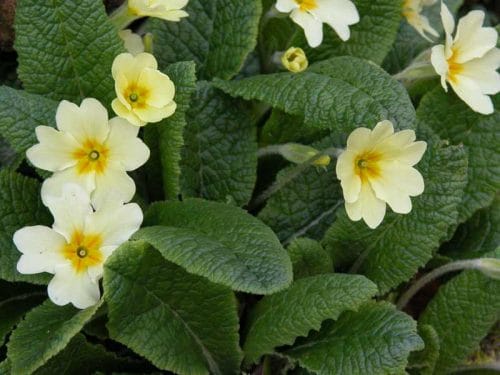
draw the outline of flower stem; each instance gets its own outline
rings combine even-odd
[[[438,75],[437,74],[431,62],[431,50],[426,50],[420,54],[411,62],[409,66],[402,71],[392,76],[396,79],[400,81],[406,86],[410,85],[412,83],[417,80],[432,78]]]
[[[311,166],[315,164],[313,163],[326,155],[337,158],[343,150],[336,148],[329,148],[315,155],[303,163],[298,165],[282,178],[276,181],[267,189],[256,198],[252,204],[252,207],[257,207],[263,203],[273,195],[291,182]],[[281,146],[275,146],[276,148],[269,146],[258,151],[260,156],[280,153],[275,151]]]
[[[110,22],[114,25],[117,30],[121,30],[125,28],[130,24],[141,17],[136,15],[131,14],[128,9],[128,1],[127,1],[114,11],[111,14],[109,18]]]
[[[426,285],[430,282],[439,277],[447,273],[455,271],[470,269],[481,269],[481,263],[480,259],[473,259],[471,260],[456,261],[437,268],[433,270],[416,281],[399,299],[396,305],[399,310],[403,309],[412,298]]]

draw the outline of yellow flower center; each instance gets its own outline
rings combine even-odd
[[[78,149],[73,154],[73,158],[77,160],[77,164],[76,166],[78,174],[86,174],[90,172],[103,173],[106,169],[109,153],[109,149],[104,145],[92,139],[88,139],[83,143],[82,148]]]
[[[317,4],[317,0],[296,0],[294,1],[298,4],[301,11],[310,11],[316,9],[318,5]]]
[[[65,258],[71,261],[73,268],[79,273],[87,270],[87,268],[101,264],[104,260],[100,248],[102,243],[102,239],[100,235],[92,234],[85,234],[80,231],[75,230],[71,237],[71,241],[63,247],[62,251]]]
[[[458,75],[463,71],[463,67],[461,63],[459,63],[456,61],[458,57],[459,53],[456,49],[452,47],[452,54],[448,60],[447,59],[448,67],[448,78],[452,83],[456,83],[457,79],[456,75]]]
[[[149,96],[149,90],[143,87],[141,87],[136,84],[131,84],[126,88],[124,92],[124,96],[127,101],[133,109],[141,109],[145,107],[147,100]]]
[[[355,164],[354,166],[355,172],[360,178],[362,183],[367,183],[371,179],[379,178],[381,174],[379,162],[381,161],[382,157],[381,153],[374,151],[370,151],[360,154],[355,160]]]

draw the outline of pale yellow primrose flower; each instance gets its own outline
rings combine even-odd
[[[132,32],[131,29],[119,30],[119,37],[123,40],[125,49],[133,55],[137,55],[144,52],[145,48],[143,40],[141,36]]]
[[[438,37],[439,33],[431,26],[427,17],[421,14],[424,7],[434,5],[438,0],[405,0],[403,7],[403,14],[407,21],[421,36],[430,41],[430,38],[425,34],[427,33],[434,37]]]
[[[188,16],[188,13],[181,9],[186,6],[189,0],[128,0],[128,10],[130,14],[140,16],[154,17],[164,19],[164,20],[178,22],[183,18]]]
[[[176,104],[173,99],[175,95],[175,87],[173,83],[167,75],[160,72],[157,68],[157,62],[154,56],[148,53],[142,53],[135,56],[129,53],[124,53],[117,56],[114,61],[112,67],[112,74],[115,81],[115,90],[118,97],[112,101],[112,107],[116,114],[121,117],[126,119],[131,123],[137,126],[143,126],[149,123],[155,123],[172,115],[176,109]]]
[[[135,203],[123,205],[121,201],[109,201],[99,210],[93,211],[88,193],[77,184],[64,184],[60,197],[47,197],[47,205],[54,218],[53,228],[40,225],[25,227],[15,232],[13,240],[19,251],[23,254],[17,264],[17,270],[23,274],[33,274],[47,272],[55,275],[48,285],[48,296],[56,305],[65,305],[71,302],[76,308],[84,309],[97,303],[100,299],[99,280],[102,276],[104,262],[115,249],[130,238],[132,234],[138,230],[143,220],[143,215],[139,206]]]
[[[444,3],[441,4],[441,16],[445,31],[446,37],[445,45],[437,45],[432,48],[431,62],[435,70],[441,77],[441,83],[444,89],[448,90],[446,82],[448,82],[459,97],[476,112],[483,114],[491,114],[495,110],[489,95],[494,95],[500,91],[500,74],[496,71],[500,66],[500,49],[496,48],[498,37],[497,31],[491,27],[482,27],[485,15],[483,11],[472,11],[459,20],[454,40],[452,34],[455,28],[454,18]]]
[[[84,99],[80,107],[67,101],[62,101],[59,105],[56,115],[57,129],[46,126],[38,126],[35,130],[39,143],[27,150],[27,156],[31,163],[39,168],[53,172],[53,176],[43,182],[41,195],[44,202],[47,196],[60,196],[63,184],[68,183],[77,183],[91,194],[94,207],[101,207],[109,197],[125,203],[131,200],[135,192],[135,183],[125,172],[137,169],[148,160],[150,152],[147,146],[137,137],[139,129],[123,119],[117,117],[108,121],[108,114],[105,108],[95,99]]]
[[[394,133],[394,128],[390,121],[385,120],[377,124],[373,130],[362,127],[353,131],[348,138],[346,148],[338,158],[336,169],[337,178],[341,181],[347,214],[351,220],[356,221],[363,219],[370,228],[374,229],[381,223],[385,215],[387,203],[395,213],[408,214],[412,208],[410,197],[420,195],[424,190],[424,181],[421,175],[413,166],[420,161],[427,147],[426,142],[421,141],[415,142],[415,132],[411,130],[405,130]]]
[[[349,40],[350,36],[349,26],[359,22],[359,14],[353,2],[349,0],[278,0],[275,6],[278,11],[285,13],[290,13],[290,18],[301,27],[304,29],[305,34],[308,44],[313,48],[319,46],[323,39],[323,23],[327,23],[333,29],[343,41]]]
[[[291,72],[298,73],[304,71],[308,66],[308,61],[305,52],[301,48],[291,47],[281,56],[281,61],[284,67]]]

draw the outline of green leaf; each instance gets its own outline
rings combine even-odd
[[[248,108],[241,101],[232,99],[218,91],[213,89],[208,83],[200,82],[196,94],[192,99],[192,105],[187,115],[187,125],[184,135],[186,145],[183,150],[181,165],[182,172],[181,177],[183,195],[219,201],[235,201],[237,205],[242,206],[251,198],[257,176],[257,153],[256,130],[253,117]]]
[[[463,144],[469,153],[469,166],[468,171],[469,181],[465,190],[464,200],[459,207],[459,223],[463,222],[472,216],[474,212],[491,204],[495,196],[500,189],[500,130],[498,126],[500,122],[500,111],[496,110],[492,115],[486,116],[474,112],[452,92],[445,93],[442,87],[436,87],[421,100],[417,113],[418,117],[429,125],[443,139],[448,140],[453,144]],[[493,99],[498,109],[500,103],[500,94]]]
[[[361,125],[371,127],[383,119],[391,120],[398,129],[414,128],[415,112],[405,89],[380,68],[363,60],[352,57],[341,57],[330,59],[313,65],[304,73],[282,73],[257,76],[236,81],[227,81],[215,80],[214,85],[232,96],[262,101],[289,114],[300,116],[304,116],[304,125],[308,127],[348,132]]]
[[[191,273],[206,277],[211,281],[231,287],[232,289],[257,294],[270,294],[287,287],[292,282],[292,268],[290,259],[273,232],[256,218],[236,207],[198,199],[189,199],[183,202],[168,202],[153,204],[146,213],[144,226],[161,225],[165,227],[154,227],[141,229],[134,237],[146,241],[159,250],[166,259],[181,266]]]
[[[304,278],[296,281],[287,289],[278,293],[263,298],[250,313],[248,321],[248,331],[243,348],[248,363],[256,362],[262,355],[272,353],[275,347],[293,343],[297,337],[307,335],[311,329],[319,330],[323,321],[327,319],[337,319],[342,312],[348,310],[357,310],[361,304],[367,301],[376,294],[377,288],[372,282],[362,276],[335,274],[326,274]]]
[[[30,311],[13,332],[10,338],[7,355],[12,364],[12,374],[24,374],[31,373],[38,369],[50,359],[65,348],[70,341],[83,327],[99,308],[100,304],[94,306],[84,310],[79,310],[70,305],[64,306],[56,306],[49,300]]]
[[[402,10],[402,2],[399,0],[353,0],[358,10],[360,17],[360,22],[354,25],[350,26],[351,34],[349,40],[344,43],[331,28],[325,25],[324,30],[325,34],[324,39],[320,47],[313,49],[307,46],[303,31],[297,35],[301,36],[294,41],[304,48],[308,57],[312,61],[318,61],[337,56],[349,55],[366,59],[374,62],[375,64],[380,65],[390,50],[396,37],[401,18]]]
[[[333,263],[330,256],[322,247],[318,242],[307,238],[297,238],[288,246],[287,250],[292,262],[294,278],[295,280],[306,277],[320,274],[324,274],[333,272]]]
[[[349,265],[361,253],[352,270],[365,275],[378,284],[381,295],[411,278],[417,270],[428,262],[444,237],[446,237],[449,227],[455,225],[457,218],[457,209],[462,199],[464,187],[467,181],[466,174],[467,163],[466,154],[462,147],[446,147],[436,145],[430,147],[417,167],[424,179],[426,187],[423,195],[412,199],[413,207],[411,213],[404,215],[388,213],[383,222],[377,229],[371,230],[362,222],[351,222],[343,210],[326,235],[323,244],[331,254],[336,265]]]
[[[236,374],[241,360],[241,352],[238,346],[238,321],[236,300],[230,289],[210,283],[204,278],[188,274],[178,266],[164,260],[158,252],[141,242],[125,244],[115,251],[106,263],[104,273],[104,282],[105,298],[108,303],[109,319],[108,327],[111,337],[127,346],[150,361],[159,368],[181,374]]]
[[[416,322],[407,315],[395,309],[393,305],[386,303],[370,303],[363,306],[356,312],[344,312],[337,321],[324,325],[320,332],[312,335],[290,349],[284,350],[284,354],[298,361],[301,366],[319,375],[342,374],[368,374],[375,375],[404,373],[409,353],[423,348],[423,342],[417,334]]]
[[[59,354],[52,358],[42,367],[35,371],[34,375],[75,374],[92,374],[99,370],[108,373],[119,371],[139,370],[144,369],[144,365],[140,366],[138,362],[125,358],[118,357],[113,353],[107,352],[103,346],[89,343],[82,334],[77,334]]]
[[[117,31],[109,22],[102,2],[91,0],[72,1],[58,0],[47,1],[29,0],[22,0],[17,3],[15,24],[16,30],[15,48],[18,54],[18,74],[28,92],[39,94],[54,100],[68,100],[78,103],[86,97],[93,97],[101,101],[107,108],[115,96],[111,69],[112,63],[116,55],[123,52],[123,44],[119,38]]]
[[[497,195],[491,206],[478,211],[466,222],[460,225],[451,240],[443,245],[440,250],[442,254],[455,259],[469,259],[481,257],[486,253],[493,251],[500,246],[500,196]]]
[[[288,245],[294,238],[305,236],[318,240],[322,238],[324,234],[334,220],[336,210],[340,207],[342,200],[342,191],[335,175],[335,163],[334,161],[325,169],[310,167],[286,184],[284,184],[294,173],[296,166],[292,166],[279,172],[276,179],[283,187],[268,199],[266,206],[259,214],[259,218],[273,229],[283,243]],[[334,146],[342,147],[343,143],[342,138],[332,134],[320,141],[312,144],[316,150],[325,150]]]
[[[163,180],[163,188],[165,197],[169,199],[175,199],[180,192],[180,178],[181,170],[179,165],[181,158],[181,151],[184,144],[183,132],[186,125],[186,113],[189,108],[192,93],[194,92],[196,79],[195,72],[195,66],[193,62],[179,62],[169,66],[165,72],[175,84],[176,92],[174,100],[177,104],[177,108],[174,114],[170,117],[165,119],[157,124],[149,124],[145,130],[145,141],[153,152],[147,166],[148,170],[149,184],[155,183],[159,184],[159,174],[158,167],[160,167]]]
[[[262,10],[260,1],[220,0],[191,0],[185,8],[190,16],[178,23],[153,20],[147,26],[147,30],[153,33],[155,39],[156,53],[160,66],[164,67],[175,62],[185,60],[194,60],[198,66],[199,78],[204,79],[210,79],[214,77],[225,79],[230,79],[239,72],[249,53],[255,48],[259,21]]]
[[[55,114],[58,103],[40,96],[27,93],[19,90],[15,90],[5,86],[0,86],[0,131],[1,135],[17,153],[22,154],[31,146],[37,143],[35,132],[35,128],[40,125],[44,125],[55,126]]]
[[[435,329],[429,325],[422,325],[418,324],[418,333],[425,343],[425,347],[423,350],[411,353],[409,360],[408,368],[411,369],[410,373],[421,375],[432,375],[439,357],[440,345],[440,339]]]
[[[23,275],[17,272],[16,265],[21,255],[14,244],[12,239],[15,232],[23,226],[40,225],[45,225],[50,224],[51,220],[47,210],[43,205],[39,196],[40,183],[34,179],[23,176],[17,173],[5,169],[0,171],[0,216],[2,219],[2,223],[0,231],[0,278],[9,281],[23,281],[38,284],[47,284],[49,278],[49,274]]]
[[[13,328],[30,309],[42,302],[45,298],[46,293],[34,291],[13,296],[9,298],[0,300],[0,348],[5,343],[5,339],[8,334]],[[7,285],[4,287],[9,287],[12,285]]]
[[[392,74],[398,73],[406,68],[416,56],[426,49],[431,48],[437,42],[431,42],[422,37],[404,18],[400,24],[396,39],[382,66]],[[443,29],[440,13],[441,6],[441,2],[437,2],[433,5],[428,7],[424,7],[421,14],[427,17],[431,26],[442,36],[438,38],[439,44],[442,39]],[[442,0],[453,14],[456,14],[464,0]]]
[[[419,319],[419,324],[428,324],[433,326],[440,338],[440,355],[435,370],[435,374],[445,374],[451,372],[456,367],[464,363],[469,355],[477,348],[482,338],[486,336],[490,329],[497,320],[500,309],[500,281],[489,278],[478,271],[464,271],[442,286],[439,290]],[[493,253],[489,253],[488,257],[500,258],[500,248]]]

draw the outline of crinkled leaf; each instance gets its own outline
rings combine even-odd
[[[137,353],[145,357],[160,369],[172,371],[179,374],[236,374],[241,360],[241,352],[238,346],[238,321],[236,300],[230,289],[210,283],[204,278],[186,273],[183,269],[163,259],[157,251],[141,242],[126,243],[113,253],[105,265],[104,278],[105,298],[108,304],[109,318],[108,328],[112,338],[126,345]]]
[[[478,211],[466,222],[460,225],[451,240],[443,245],[439,252],[454,259],[477,258],[483,256],[485,253],[493,251],[500,246],[500,196],[497,195],[491,206]]]
[[[31,146],[37,142],[35,132],[35,128],[40,125],[44,125],[55,126],[55,114],[57,103],[42,96],[27,93],[19,90],[15,90],[5,86],[0,86],[0,131],[1,135],[17,153],[22,154]]]
[[[458,216],[457,209],[462,199],[464,187],[467,181],[466,175],[467,161],[465,150],[459,146],[445,147],[438,145],[429,148],[417,167],[425,180],[425,190],[422,196],[412,198],[413,206],[412,212],[406,215],[387,213],[383,223],[374,230],[368,228],[362,221],[352,223],[343,210],[326,235],[323,243],[326,249],[331,253],[336,265],[348,265],[359,256],[353,270],[363,274],[378,284],[381,295],[413,276],[417,270],[428,262],[451,226],[455,225]]]
[[[336,322],[329,322],[323,326],[319,333],[313,334],[290,349],[284,350],[284,354],[298,361],[301,366],[319,375],[342,374],[370,374],[375,375],[404,373],[409,353],[423,348],[423,342],[417,334],[416,322],[407,315],[395,309],[393,305],[386,303],[370,303],[363,306],[356,312],[344,312]]]
[[[62,306],[54,305],[49,299],[46,302],[30,311],[13,332],[9,340],[7,356],[11,362],[12,368],[12,374],[23,374],[32,373],[65,348],[73,337],[78,333],[99,308],[100,304],[94,306],[83,310],[79,310],[70,305]]]
[[[433,326],[440,338],[440,353],[434,374],[448,374],[456,367],[464,363],[469,355],[477,348],[481,340],[497,320],[500,309],[500,281],[489,278],[478,271],[464,271],[459,275],[455,277],[440,288],[436,296],[432,299],[419,320],[419,324],[428,324]],[[490,257],[500,258],[500,248],[496,252],[486,255]]]
[[[159,250],[166,259],[181,266],[191,273],[207,277],[211,281],[229,286],[235,290],[258,294],[271,294],[286,287],[292,282],[292,267],[289,257],[270,228],[262,224],[259,220],[236,207],[198,199],[189,199],[183,202],[167,202],[154,204],[147,212],[145,218],[145,226],[160,225],[164,227],[144,228],[136,234],[135,238],[143,239]]]
[[[256,130],[252,115],[247,107],[240,101],[231,98],[212,88],[206,83],[199,83],[196,94],[192,99],[192,105],[187,114],[187,125],[184,136],[186,145],[183,149],[181,165],[182,173],[181,177],[183,195],[198,197],[219,201],[233,201],[240,206],[248,202],[252,194],[257,176],[257,153]]]
[[[414,352],[410,355],[408,368],[411,369],[410,374],[427,375],[432,375],[439,357],[440,345],[440,339],[435,329],[429,325],[422,325],[418,324],[418,333],[423,340],[424,340],[425,346],[423,350]]]
[[[447,93],[440,87],[436,87],[421,100],[417,113],[418,117],[429,125],[443,140],[448,140],[453,144],[463,144],[468,151],[469,159],[468,175],[469,179],[462,204],[458,207],[459,211],[459,223],[463,222],[469,218],[479,209],[489,206],[500,189],[500,129],[498,125],[500,121],[500,113],[498,109],[491,115],[487,116],[474,112],[452,92]],[[497,95],[494,101],[497,107],[500,105],[500,95]]]
[[[366,61],[352,57],[340,57],[330,59],[313,65],[304,73],[282,73],[256,76],[232,82],[218,80],[213,84],[232,96],[242,97],[248,100],[252,99],[259,100],[293,115],[304,116],[304,126],[348,132],[361,125],[372,127],[382,119],[389,119],[399,128],[414,128],[415,113],[407,93],[401,85],[380,68]]]
[[[85,97],[95,97],[108,107],[115,95],[111,68],[114,57],[123,51],[123,44],[119,38],[117,31],[109,22],[102,2],[93,0],[68,1],[62,0],[43,1],[33,0],[22,0],[17,2],[15,23],[16,31],[15,48],[18,54],[18,73],[26,90],[56,100],[68,100],[79,103]]]
[[[353,0],[358,10],[360,17],[360,22],[349,27],[351,31],[349,40],[345,42],[341,40],[333,30],[325,24],[324,27],[324,38],[322,44],[317,48],[312,49],[307,46],[303,31],[298,34],[300,37],[295,40],[294,43],[306,48],[306,55],[313,61],[318,61],[337,56],[349,55],[366,59],[374,62],[375,64],[380,65],[390,50],[398,32],[398,28],[401,19],[402,7],[400,0]]]
[[[51,220],[47,210],[43,205],[39,196],[40,183],[34,179],[23,176],[15,172],[7,170],[0,170],[0,216],[1,220],[0,237],[0,278],[10,281],[22,281],[45,285],[48,281],[48,274],[24,275],[17,272],[16,265],[21,255],[14,244],[12,239],[15,232],[22,227],[34,225],[49,225]]]
[[[293,268],[294,280],[306,277],[333,272],[333,263],[330,256],[317,241],[312,240],[308,238],[297,238],[286,248],[291,259]]]
[[[262,299],[250,313],[248,323],[248,332],[243,346],[246,358],[249,363],[256,362],[262,355],[272,353],[275,347],[293,343],[298,336],[307,336],[310,330],[319,330],[323,321],[327,319],[337,319],[342,312],[348,310],[357,310],[359,306],[367,301],[376,294],[377,288],[373,283],[364,277],[356,275],[326,274],[303,278],[294,282],[290,288]]]
[[[244,63],[247,56],[255,48],[259,21],[262,10],[260,1],[220,0],[190,0],[185,9],[189,13],[189,17],[178,23],[153,20],[147,25],[147,30],[153,33],[155,40],[156,52],[160,65],[164,67],[175,62],[185,60],[194,60],[197,64],[200,78],[205,79],[216,77],[228,80],[238,73]]]
[[[181,151],[184,144],[184,140],[183,135],[186,124],[186,113],[189,108],[192,93],[194,92],[196,79],[195,72],[195,66],[193,62],[179,62],[166,67],[165,72],[175,84],[176,92],[174,100],[177,105],[175,113],[170,117],[156,124],[149,124],[145,130],[145,140],[150,148],[152,153],[147,165],[148,181],[149,185],[155,185],[162,184],[163,188],[164,196],[169,199],[175,199],[180,192],[180,179],[181,169],[179,164],[181,159]],[[160,179],[160,173],[162,178],[162,183]]]

